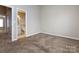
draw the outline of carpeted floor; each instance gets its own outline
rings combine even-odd
[[[22,38],[14,42],[10,42],[12,41],[8,38],[7,34],[5,37],[0,36],[1,37],[3,38],[0,38],[0,52],[3,53],[78,53],[79,51],[79,41],[77,40],[67,38],[55,36],[41,33],[25,38]]]

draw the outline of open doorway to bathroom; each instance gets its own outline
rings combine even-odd
[[[18,38],[22,38],[25,37],[25,16],[26,14],[24,10],[20,9],[17,11],[17,20],[18,32]]]
[[[12,28],[11,30],[12,26],[12,21],[11,17],[12,19],[11,15],[12,17],[11,13],[12,9],[8,7],[0,5],[0,40],[6,40],[10,39],[11,41],[11,34],[12,30],[11,32]]]

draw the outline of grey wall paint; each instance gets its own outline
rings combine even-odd
[[[78,27],[79,23],[79,6],[30,6],[32,5],[28,6],[30,5],[25,6],[21,5],[23,6],[20,5],[18,6],[11,6],[13,10],[12,12],[13,14],[12,13],[13,18],[12,16],[13,21],[12,19],[13,23],[12,24],[12,39],[15,40],[17,39],[17,27],[16,14],[17,8],[21,8],[25,10],[26,12],[26,36],[28,36],[36,34],[41,32],[42,33],[46,33],[59,36],[67,37],[75,39],[79,39],[79,25]]]
[[[33,35],[39,33],[40,33],[40,7],[38,6],[28,6],[27,13],[27,22],[26,20],[27,24],[27,36]]]
[[[40,33],[40,7],[36,6],[29,5],[25,6],[27,5],[9,5],[7,6],[12,8],[12,41],[18,40],[17,39],[18,33],[17,29],[18,31],[17,25],[16,14],[18,9],[23,9],[26,13],[26,23],[25,21],[26,25],[26,35],[27,37],[35,34]]]
[[[67,37],[75,39],[79,39],[79,6],[41,6],[41,31],[42,33],[46,33],[59,36]]]

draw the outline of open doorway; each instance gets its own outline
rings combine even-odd
[[[22,38],[25,37],[25,32],[26,34],[25,29],[25,11],[21,9],[20,8],[17,12],[17,20],[18,32],[18,38]]]
[[[11,16],[12,9],[8,7],[0,5],[0,39],[3,40],[3,39],[6,40],[10,39],[11,41],[11,37],[12,27],[12,18],[11,20],[12,16],[11,18],[12,14]]]

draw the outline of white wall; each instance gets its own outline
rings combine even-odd
[[[27,22],[26,20],[27,24],[26,28],[27,26],[27,35],[25,36],[30,36],[35,34],[40,33],[40,6],[28,6],[27,13]]]
[[[17,25],[16,14],[18,9],[23,9],[26,13],[26,23],[25,21],[26,25],[26,35],[27,37],[31,35],[33,35],[39,33],[40,33],[40,7],[38,6],[24,5],[10,5],[12,6],[8,6],[12,8],[12,41],[18,40],[17,39],[18,33],[17,29],[18,31]]]
[[[13,20],[12,25],[12,38],[13,42],[15,40],[17,40],[17,31],[18,33],[17,28],[16,14],[17,8],[19,8],[24,9],[26,12],[26,36],[30,36],[41,32],[42,33],[46,33],[59,36],[67,37],[75,39],[79,39],[79,25],[78,27],[79,23],[79,6],[36,6],[26,5],[28,6],[24,5],[18,5],[20,6],[18,6],[14,5],[9,7],[12,7],[12,22]]]
[[[77,39],[79,40],[79,6],[41,6],[41,31],[42,33],[46,33],[59,36],[66,37],[70,38]]]

